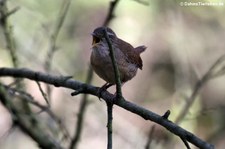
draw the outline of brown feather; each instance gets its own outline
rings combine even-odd
[[[143,45],[141,46],[139,46],[134,49],[136,51],[139,53],[140,53],[144,52],[147,47]]]
[[[144,51],[147,48],[144,46],[137,47],[137,49],[135,48],[130,44],[126,42],[119,38],[117,38],[116,43],[116,44],[120,50],[124,53],[125,56],[127,56],[128,61],[133,64],[136,64],[140,70],[141,68],[142,70],[143,63],[142,65],[142,60],[140,56],[140,53]]]

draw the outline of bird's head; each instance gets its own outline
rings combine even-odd
[[[105,29],[107,33],[109,38],[112,40],[115,40],[117,37],[113,30],[107,27],[99,27],[95,29],[92,34],[91,34],[93,38],[92,45],[94,45],[104,40],[105,40],[104,31]]]

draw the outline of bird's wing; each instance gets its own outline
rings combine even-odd
[[[138,68],[142,69],[143,63],[142,65],[142,60],[140,56],[140,53],[144,51],[144,49],[145,49],[147,48],[143,46],[137,47],[138,49],[135,48],[130,44],[126,42],[121,39],[118,38],[117,40],[117,44],[118,48],[122,51],[127,58],[128,62],[133,63],[131,64],[135,64],[139,67]]]

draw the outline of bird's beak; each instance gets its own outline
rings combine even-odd
[[[92,45],[96,44],[97,43],[96,38],[97,37],[93,36]]]
[[[90,34],[93,36],[97,36],[96,35],[94,32]]]
[[[100,42],[100,38],[97,37],[96,34],[92,33],[91,34],[93,37],[92,45],[96,44],[96,43]]]

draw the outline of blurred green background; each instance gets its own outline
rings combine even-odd
[[[195,85],[209,69],[221,55],[225,54],[225,0],[200,1],[204,2],[222,2],[224,6],[181,6],[181,1],[150,0],[148,5],[144,5],[134,0],[121,0],[115,10],[115,18],[110,22],[110,26],[120,38],[130,43],[135,47],[141,45],[147,45],[147,49],[141,56],[143,60],[143,70],[138,72],[137,76],[123,86],[123,94],[126,99],[134,102],[152,111],[162,115],[169,109],[171,110],[170,120],[175,120],[193,91]],[[65,76],[72,75],[74,79],[84,82],[88,70],[92,39],[91,34],[94,29],[103,24],[109,8],[109,0],[72,0],[69,10],[56,42],[57,50],[54,55],[52,63],[51,73]],[[26,67],[33,70],[44,71],[44,64],[49,48],[50,39],[59,15],[59,11],[65,0],[9,0],[8,5],[9,9],[20,7],[18,11],[9,18],[12,26],[17,48],[17,52],[21,67]],[[225,145],[225,78],[223,74],[204,84],[199,92],[193,105],[187,115],[182,121],[180,125],[205,140],[215,145],[216,149],[222,149]],[[114,106],[114,149],[144,149],[147,141],[149,131],[154,123],[145,120],[116,106]],[[100,102],[96,97],[90,96],[90,102],[88,106],[84,124],[82,137],[78,149],[86,149],[94,146],[99,149],[106,148],[106,107],[104,102]],[[72,91],[53,87],[52,110],[62,119],[72,135],[81,96],[70,97]],[[37,148],[31,139],[16,129],[7,135],[4,135],[11,125],[10,117],[6,110],[1,105],[0,113],[0,149],[26,149]],[[151,147],[155,149],[168,148],[175,149],[186,148],[180,139],[159,126],[156,126],[152,141]],[[1,27],[0,32],[0,67],[12,67],[12,65]],[[26,81],[28,91],[34,95],[39,102],[45,103],[34,82]],[[92,85],[102,86],[104,82],[96,74]],[[218,69],[225,67],[225,63],[221,63]],[[110,92],[116,92],[113,87]],[[189,0],[185,2],[197,2]]]

